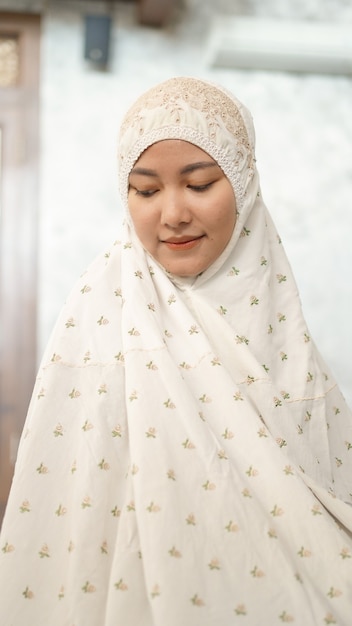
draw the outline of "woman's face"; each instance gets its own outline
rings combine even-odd
[[[154,144],[144,151],[134,166],[129,177],[128,205],[131,217],[137,234],[143,246],[167,271],[179,276],[195,276],[207,269],[220,256],[230,239],[236,222],[236,202],[232,186],[216,162],[205,152],[191,143],[180,140],[164,140]]]

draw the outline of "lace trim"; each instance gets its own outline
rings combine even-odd
[[[245,191],[242,186],[240,173],[238,168],[234,168],[234,164],[240,164],[244,157],[243,152],[238,151],[235,161],[229,158],[227,154],[212,141],[207,137],[195,130],[183,127],[173,126],[167,126],[150,132],[143,135],[133,146],[133,147],[120,164],[120,187],[124,202],[127,204],[128,190],[128,178],[133,166],[141,154],[145,149],[158,141],[168,138],[185,140],[195,144],[209,154],[218,164],[224,172],[232,185],[235,193],[237,208],[238,212],[240,212],[244,201]]]

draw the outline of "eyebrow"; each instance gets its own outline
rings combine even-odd
[[[179,173],[183,174],[190,173],[199,169],[204,169],[212,167],[218,167],[216,162],[212,161],[203,161],[199,162],[191,163],[182,168]],[[149,169],[142,167],[136,166],[131,170],[130,174],[134,174],[141,175],[149,177],[157,177],[158,175],[157,171]]]

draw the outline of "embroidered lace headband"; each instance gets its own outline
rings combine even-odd
[[[127,207],[128,177],[134,164],[145,149],[159,141],[169,139],[179,139],[187,141],[197,146],[209,154],[221,167],[234,189],[238,213],[241,213],[248,186],[253,178],[255,170],[254,143],[254,131],[250,113],[233,95],[209,82],[189,77],[175,77],[157,85],[139,97],[127,113],[121,125],[118,154],[120,190],[122,197]]]

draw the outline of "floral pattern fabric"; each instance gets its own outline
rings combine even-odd
[[[19,450],[14,480],[1,534],[0,573],[1,594],[0,623],[4,626],[247,626],[294,624],[308,626],[350,626],[352,599],[352,416],[337,386],[316,349],[303,317],[295,282],[281,242],[262,199],[256,171],[244,196],[234,234],[226,251],[214,265],[193,281],[183,281],[166,273],[142,248],[130,224],[126,223],[124,237],[93,263],[72,291],[56,325],[38,375]]]

